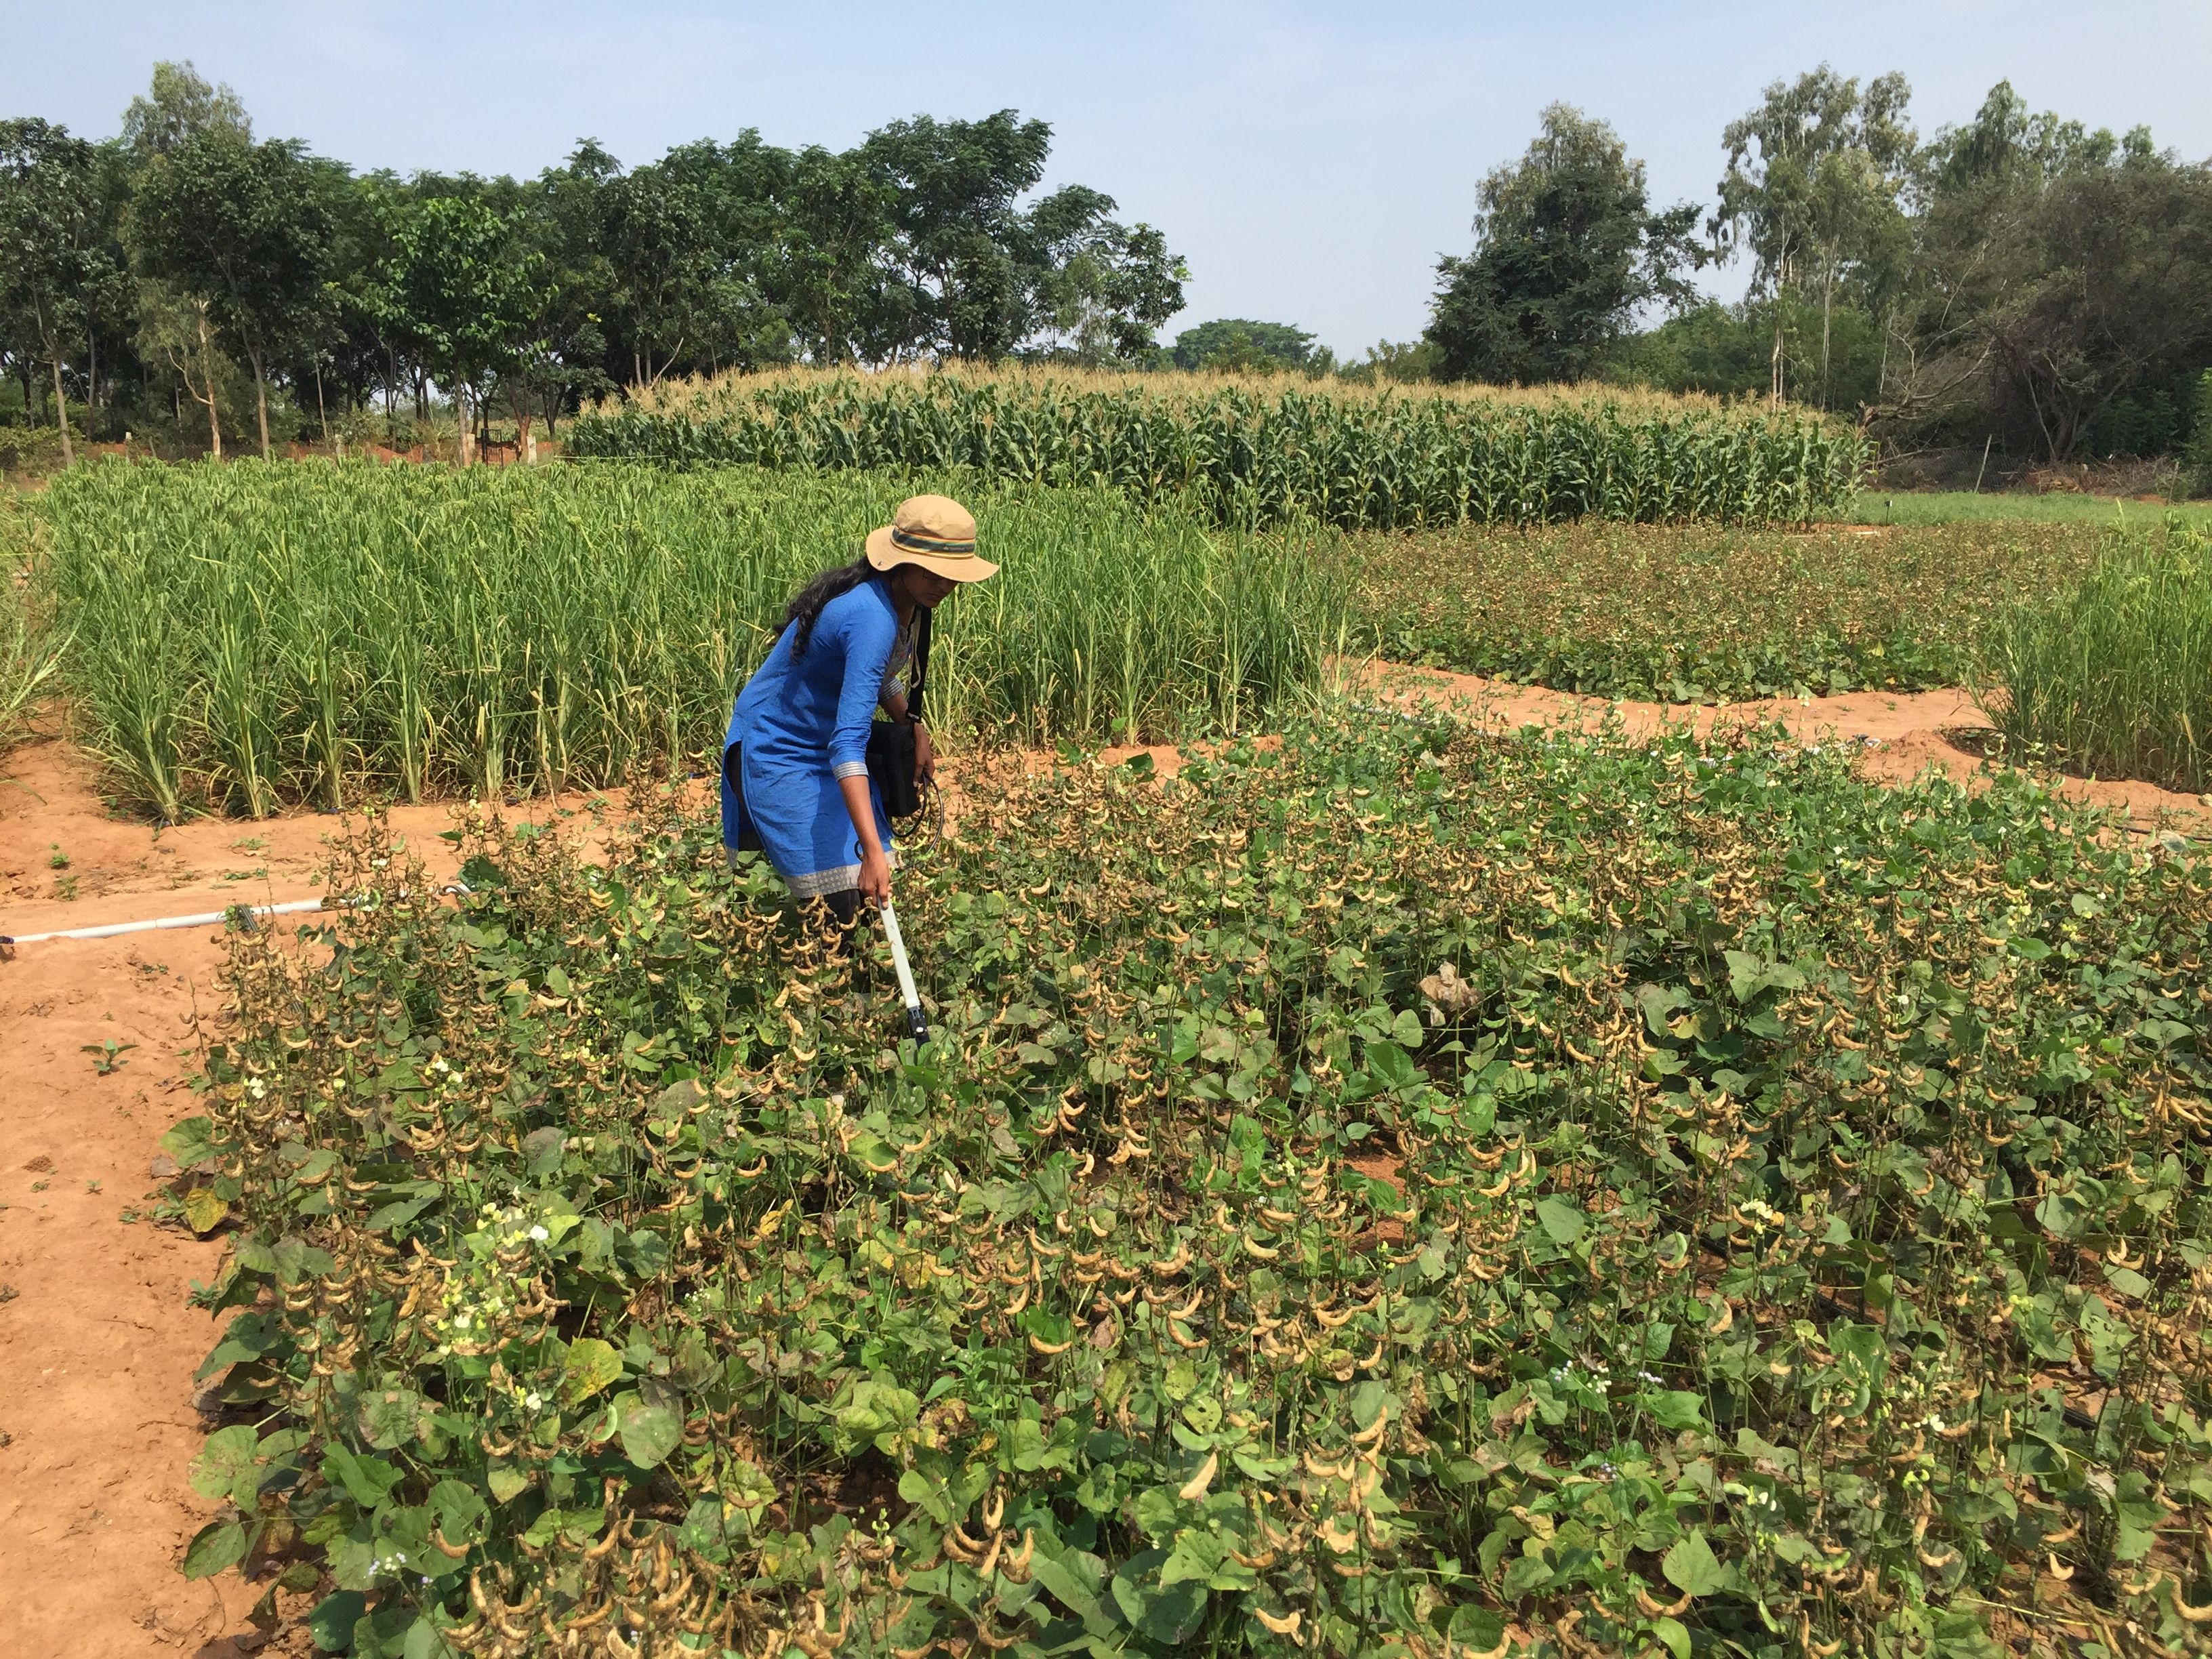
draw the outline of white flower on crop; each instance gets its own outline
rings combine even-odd
[[[525,1396],[524,1404],[526,1409],[533,1413],[540,1409],[544,1403],[542,1395],[538,1392],[532,1390]]]
[[[550,1238],[550,1233],[547,1228],[541,1224],[532,1225],[529,1230],[528,1237],[536,1243],[546,1243]]]
[[[246,1085],[247,1091],[254,1099],[258,1100],[265,1097],[266,1085],[261,1079],[257,1077],[249,1079]]]

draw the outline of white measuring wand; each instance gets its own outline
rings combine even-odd
[[[880,908],[906,1012],[908,1032],[917,1044],[926,1042],[928,1035],[927,1024],[894,906],[887,900]]]

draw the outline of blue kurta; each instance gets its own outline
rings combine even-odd
[[[734,851],[747,827],[757,836],[769,862],[797,896],[806,897],[856,888],[861,863],[859,840],[840,790],[841,778],[866,775],[866,746],[875,710],[890,678],[900,642],[896,616],[886,578],[878,575],[830,601],[821,611],[803,657],[793,657],[794,629],[788,628],[738,695],[726,738],[722,813],[725,847]],[[892,833],[872,782],[870,791],[880,842],[890,854]],[[742,800],[728,782],[729,746],[741,744]]]

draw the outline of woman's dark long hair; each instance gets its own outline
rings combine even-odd
[[[805,655],[820,614],[827,604],[879,574],[863,555],[848,564],[823,571],[811,580],[790,601],[778,634],[787,629],[795,629],[792,648],[794,659]]]

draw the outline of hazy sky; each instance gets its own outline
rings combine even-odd
[[[1408,339],[1423,327],[1438,253],[1465,251],[1476,179],[1527,146],[1544,105],[1562,99],[1611,120],[1649,167],[1656,200],[1709,200],[1721,171],[1720,131],[1772,81],[1828,61],[1848,75],[1905,70],[1922,131],[1969,118],[1992,82],[2008,76],[2033,104],[2119,131],[2140,122],[2191,160],[2212,156],[2212,0],[1983,3],[1978,0],[1629,3],[1150,4],[711,3],[678,0],[235,4],[222,0],[0,0],[0,115],[40,114],[93,137],[109,135],[157,58],[184,58],[242,94],[260,135],[293,137],[356,166],[530,173],[556,161],[585,134],[633,163],[696,137],[726,139],[750,125],[780,145],[844,145],[902,115],[973,116],[1009,106],[1050,122],[1057,136],[1048,183],[1082,181],[1117,197],[1124,217],[1157,223],[1194,271],[1182,325],[1222,314],[1294,322],[1352,357],[1379,338]]]

